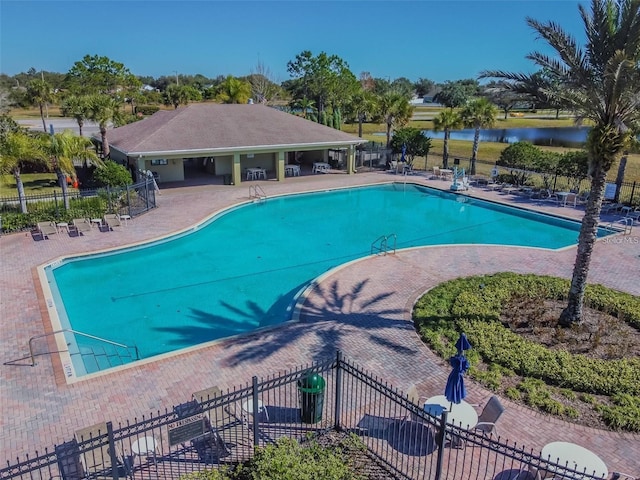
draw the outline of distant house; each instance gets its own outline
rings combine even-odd
[[[346,151],[347,173],[355,173],[355,147],[366,140],[329,127],[259,104],[227,104],[199,103],[169,111],[159,111],[146,119],[114,129],[108,133],[108,138],[112,159],[129,166],[133,171],[152,171],[161,182],[183,181],[187,170],[192,168],[212,174],[230,176],[233,184],[237,185],[242,181],[244,169],[259,167],[266,169],[270,176],[280,180],[285,179],[285,164],[297,161],[308,163],[329,161],[331,151],[339,150]]]

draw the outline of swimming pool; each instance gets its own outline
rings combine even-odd
[[[122,344],[137,347],[140,358],[147,358],[223,338],[283,323],[290,319],[297,294],[316,277],[339,265],[371,254],[371,245],[379,236],[396,234],[398,248],[443,244],[504,244],[556,249],[576,244],[579,223],[410,184],[387,184],[381,186],[346,189],[278,197],[233,208],[186,232],[147,245],[110,252],[66,259],[45,269],[61,328],[74,330]],[[65,336],[70,350],[75,376],[82,376],[131,359],[116,358],[118,347],[67,332]]]

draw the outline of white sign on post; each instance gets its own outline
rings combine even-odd
[[[616,184],[614,183],[606,183],[605,190],[604,199],[607,200],[611,200],[615,199],[616,191]]]

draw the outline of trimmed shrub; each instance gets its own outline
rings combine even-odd
[[[567,409],[551,396],[545,384],[561,387],[560,395],[570,400],[576,399],[576,392],[582,393],[581,399],[586,403],[594,403],[589,394],[624,396],[640,403],[640,359],[636,357],[608,360],[593,358],[560,350],[552,350],[536,342],[525,339],[502,324],[500,318],[502,312],[512,299],[542,299],[563,300],[569,289],[569,281],[553,277],[502,273],[494,275],[459,279],[439,285],[428,292],[415,304],[413,315],[415,325],[424,341],[444,359],[455,353],[454,343],[463,330],[474,347],[469,351],[470,376],[494,390],[499,388],[500,380],[492,366],[512,371],[526,379],[518,389],[523,392],[525,402],[549,413],[574,417],[578,412]],[[587,306],[617,317],[636,329],[640,329],[640,299],[631,295],[615,291],[599,285],[588,285],[584,299]],[[618,412],[623,408],[628,411],[631,403],[627,402],[622,406],[601,408],[603,418],[612,428],[640,429],[636,422],[620,420]],[[481,360],[489,366],[486,370],[475,367]],[[516,393],[510,389],[510,395],[516,398]]]

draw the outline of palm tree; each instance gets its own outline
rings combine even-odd
[[[312,117],[315,117],[316,110],[315,107],[315,103],[313,100],[306,97],[297,100],[293,102],[294,108],[300,108],[302,115],[302,117],[306,119],[308,114],[310,113]]]
[[[550,74],[556,86],[555,95],[569,109],[575,112],[579,121],[587,118],[594,124],[587,137],[586,149],[588,154],[591,189],[581,226],[576,257],[567,305],[560,316],[560,324],[566,326],[582,321],[584,296],[593,249],[595,244],[607,173],[623,152],[634,130],[639,131],[640,124],[640,0],[591,0],[591,14],[582,5],[578,6],[586,32],[586,45],[583,49],[577,45],[575,39],[553,22],[544,23],[528,18],[527,23],[558,53],[554,58],[536,51],[527,57]],[[491,76],[506,79],[516,88],[531,78],[527,75],[502,72],[488,72]]]
[[[443,110],[438,116],[433,119],[433,128],[435,132],[444,131],[443,158],[443,168],[448,168],[449,148],[449,142],[451,130],[460,128],[463,125],[462,120],[459,114],[451,109],[447,110]]]
[[[98,123],[101,136],[102,150],[101,158],[109,158],[110,151],[107,136],[107,127],[110,122],[113,123],[120,121],[122,115],[120,109],[121,103],[110,96],[102,94],[92,95],[89,101],[90,109],[89,118]]]
[[[0,173],[13,175],[16,182],[21,211],[24,214],[28,213],[23,183],[21,177],[21,171],[23,163],[29,163],[46,164],[45,155],[36,139],[29,135],[23,132],[10,132],[5,135],[0,142]]]
[[[42,140],[42,148],[48,155],[51,163],[51,167],[56,174],[61,189],[64,200],[65,208],[69,210],[69,201],[67,191],[67,175],[75,180],[76,174],[74,160],[91,161],[98,165],[102,164],[98,156],[95,152],[93,144],[88,138],[77,136],[68,129],[63,132],[44,136]]]
[[[386,125],[386,145],[388,149],[391,142],[391,133],[393,128],[404,126],[409,120],[413,113],[413,108],[410,104],[408,99],[403,95],[393,91],[389,91],[379,97],[377,102],[378,108],[378,112]]]
[[[494,125],[496,118],[497,111],[494,105],[485,98],[481,97],[472,101],[461,110],[460,115],[463,123],[466,127],[475,128],[470,169],[470,175],[476,175],[476,163],[479,144],[480,129],[490,127]]]
[[[62,114],[67,117],[71,117],[75,119],[78,125],[79,131],[79,135],[83,137],[83,131],[84,121],[90,117],[91,113],[89,97],[81,95],[78,96],[74,95],[70,95],[62,102],[61,109]]]
[[[347,105],[348,111],[357,118],[358,124],[358,136],[362,138],[363,134],[363,124],[367,117],[367,115],[371,115],[377,107],[374,95],[370,92],[363,89],[351,97],[350,101]]]
[[[44,80],[34,79],[27,86],[27,97],[30,103],[39,107],[39,109],[42,121],[44,132],[47,132],[47,128],[44,113],[44,109],[54,98],[52,86]]]
[[[220,102],[228,104],[242,104],[247,103],[251,95],[251,85],[250,83],[228,75],[226,78],[218,87],[216,98]]]

